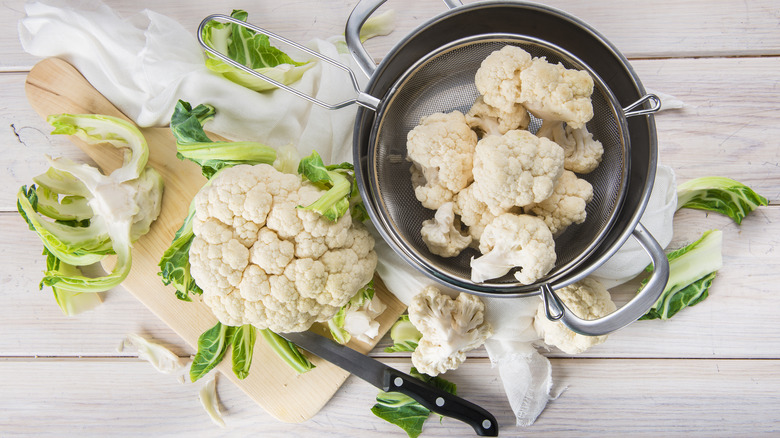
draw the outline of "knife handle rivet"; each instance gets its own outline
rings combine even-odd
[[[440,407],[444,405],[445,404],[445,400],[441,397],[437,397],[437,399],[435,401],[436,405]]]
[[[486,419],[482,421],[482,427],[485,429],[490,429],[492,425],[492,423],[490,420]]]
[[[395,386],[399,387],[402,386],[403,382],[403,379],[400,377],[396,377],[394,380],[394,382]]]

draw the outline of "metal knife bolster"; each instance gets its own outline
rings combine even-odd
[[[386,392],[400,392],[412,398],[428,409],[437,414],[454,418],[471,425],[479,436],[498,436],[498,425],[494,416],[479,406],[386,365],[361,353],[312,332],[299,332],[297,333],[278,333],[279,335],[321,358],[338,366]]]

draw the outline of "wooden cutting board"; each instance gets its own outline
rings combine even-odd
[[[149,232],[134,244],[132,269],[123,286],[182,337],[195,351],[198,336],[217,322],[206,305],[198,301],[184,302],[176,299],[173,287],[163,285],[158,274],[158,262],[186,215],[190,201],[205,181],[198,166],[190,162],[177,159],[175,140],[168,128],[143,128],[142,131],[150,147],[149,164],[163,175],[165,186],[161,213]],[[241,388],[264,409],[279,420],[287,422],[302,422],[316,414],[335,393],[347,377],[348,373],[331,364],[310,356],[317,368],[300,375],[288,367],[267,345],[262,339],[258,337],[250,374],[245,380],[239,380],[232,372],[229,359],[222,362],[216,369]],[[47,59],[38,63],[28,75],[25,86],[28,99],[35,111],[43,117],[59,113],[111,115],[128,119],[90,84],[72,65],[60,59]],[[371,345],[356,341],[349,343],[352,348],[367,353],[405,310],[404,305],[388,292],[381,281],[376,281],[377,292],[388,308],[378,319],[381,325],[380,334]],[[113,147],[91,146],[72,136],[73,142],[86,152],[105,173],[121,165],[121,153]],[[367,409],[374,400],[366,400]]]

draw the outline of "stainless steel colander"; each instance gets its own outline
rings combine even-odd
[[[395,251],[417,269],[451,288],[477,294],[512,297],[541,294],[547,303],[548,317],[562,321],[573,330],[586,334],[599,335],[624,326],[643,314],[661,292],[668,276],[668,266],[662,250],[637,222],[633,234],[648,251],[659,269],[644,292],[613,314],[598,321],[584,321],[571,314],[555,295],[554,290],[579,279],[577,269],[596,249],[600,256],[606,251],[600,244],[607,235],[611,246],[624,241],[633,231],[610,232],[615,223],[627,221],[620,211],[626,197],[626,189],[638,175],[631,175],[631,145],[627,117],[655,112],[661,104],[654,95],[645,95],[624,109],[598,74],[575,56],[560,47],[545,40],[521,34],[489,32],[476,34],[437,45],[427,52],[419,53],[420,44],[413,48],[412,37],[401,42],[392,50],[379,74],[372,77],[367,88],[390,81],[391,85],[378,95],[361,91],[354,74],[348,67],[287,39],[225,15],[212,15],[203,20],[197,36],[201,39],[203,25],[212,20],[233,22],[292,46],[347,72],[356,92],[356,97],[337,103],[323,102],[264,76],[232,60],[201,42],[206,50],[228,63],[325,108],[336,109],[355,103],[364,108],[359,110],[355,128],[355,159],[356,175],[366,207],[376,228]],[[594,186],[594,197],[587,209],[588,218],[583,224],[572,226],[556,239],[557,264],[547,277],[532,285],[518,284],[511,275],[485,284],[475,284],[470,281],[469,259],[477,252],[467,252],[456,258],[445,259],[430,253],[420,238],[421,222],[433,216],[434,212],[423,208],[414,196],[406,153],[406,134],[425,116],[435,112],[468,111],[478,94],[474,84],[474,75],[483,58],[507,44],[520,46],[534,56],[543,56],[553,63],[560,62],[568,68],[588,71],[594,79],[594,117],[588,124],[588,129],[604,146],[605,152],[600,166],[592,173],[582,176]],[[359,27],[383,0],[372,0],[367,8],[361,1],[349,19],[358,23],[358,30],[348,22],[346,42],[357,40]],[[436,19],[421,27],[413,38],[429,33],[441,37]],[[370,59],[360,58],[354,48],[349,46],[364,72],[371,73]],[[480,14],[482,5],[462,8]],[[541,122],[535,119],[529,128],[534,132]],[[500,3],[501,7],[514,8],[514,3]],[[364,143],[363,137],[366,128],[371,131]],[[417,56],[414,61],[407,64],[410,56]],[[366,115],[365,110],[373,111],[374,115]],[[400,58],[403,62],[389,65]],[[643,108],[649,100],[651,108]]]

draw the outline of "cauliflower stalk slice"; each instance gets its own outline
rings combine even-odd
[[[380,324],[374,319],[382,314],[387,307],[376,294],[372,280],[365,286],[345,305],[341,307],[334,317],[327,321],[331,334],[336,341],[342,344],[349,342],[353,337],[362,342],[368,343],[378,335]]]
[[[614,312],[617,308],[611,297],[609,292],[600,282],[590,278],[586,278],[578,282],[560,289],[555,292],[570,311],[582,319],[591,320],[606,316]],[[552,321],[547,318],[544,304],[540,302],[534,321],[534,328],[543,340],[545,344],[556,347],[568,354],[578,354],[606,341],[608,335],[596,336],[587,336],[576,333],[569,329],[560,321]]]
[[[471,260],[471,281],[478,283],[503,276],[516,267],[521,268],[513,274],[519,283],[526,284],[531,284],[542,278],[554,267],[556,259],[555,244],[552,234],[549,229],[541,219],[528,215],[518,215],[511,213],[506,213],[499,216],[484,229],[479,248],[483,255]]]
[[[453,257],[458,255],[463,250],[468,247],[472,240],[471,236],[461,234],[459,222],[455,216],[453,202],[449,202],[444,204],[437,210],[433,219],[423,221],[421,232],[422,238],[429,250],[433,253],[443,257]]]
[[[101,302],[98,296],[87,298],[82,294],[106,291],[120,284],[130,272],[132,242],[147,232],[160,211],[163,188],[163,180],[159,173],[147,166],[148,146],[141,132],[129,122],[111,116],[59,114],[48,117],[47,121],[55,127],[53,134],[72,134],[91,144],[109,144],[124,151],[123,165],[106,176],[91,165],[76,163],[65,158],[49,159],[51,168],[34,179],[38,186],[22,187],[17,194],[18,210],[30,228],[38,234],[44,245],[48,265],[40,286],[51,286],[64,313],[71,314],[93,307]],[[110,254],[117,254],[117,260],[111,272],[105,275],[85,276],[81,268],[100,261]]]
[[[452,299],[433,286],[428,286],[411,300],[408,310],[410,322],[423,334],[412,356],[413,365],[421,372],[433,376],[455,369],[466,359],[466,353],[482,345],[493,334],[492,327],[484,319],[484,303],[475,295],[460,293],[456,299]]]

